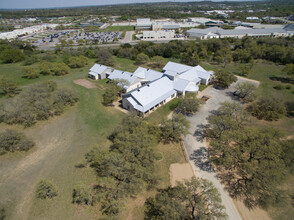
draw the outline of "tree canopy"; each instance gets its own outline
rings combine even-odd
[[[224,88],[228,88],[232,83],[237,81],[237,77],[232,74],[233,73],[228,72],[223,69],[219,69],[221,70],[216,71],[214,79],[214,85],[216,85],[218,87]]]
[[[260,206],[265,207],[283,201],[285,194],[279,187],[285,178],[286,170],[282,137],[282,132],[272,128],[256,128],[250,127],[250,121],[248,117],[240,104],[227,103],[223,103],[216,114],[212,116],[208,119],[209,123],[206,133],[210,140],[210,149],[209,147],[210,158],[218,170],[221,178],[225,183],[232,196],[242,199],[248,207]]]
[[[146,200],[145,205],[145,219],[182,219],[186,220],[207,219],[227,219],[227,216],[225,212],[224,208],[221,203],[221,199],[220,194],[210,181],[202,179],[196,179],[195,177],[188,181],[186,180],[184,184],[180,183],[176,186],[161,190],[159,192],[154,198],[150,198]]]

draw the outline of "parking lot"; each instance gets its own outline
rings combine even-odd
[[[38,47],[41,46],[54,46],[58,44],[66,42],[72,45],[89,44],[97,44],[110,43],[118,41],[122,39],[122,32],[86,32],[78,30],[71,30],[57,31],[49,30],[39,33],[35,33],[25,37],[21,37],[20,39],[29,41],[34,45]]]

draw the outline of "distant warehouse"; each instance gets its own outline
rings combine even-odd
[[[222,38],[232,37],[233,38],[242,38],[246,36],[255,37],[283,37],[292,36],[294,33],[294,31],[289,28],[284,27],[280,28],[267,28],[261,29],[263,28],[255,29],[241,29],[225,30],[221,28],[213,27],[214,28],[201,29],[197,29],[193,28],[187,31],[186,34],[191,38],[201,39]]]

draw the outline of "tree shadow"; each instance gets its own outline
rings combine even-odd
[[[233,94],[235,93],[231,91],[227,91],[226,94],[226,96],[230,97],[231,99],[235,101],[239,101],[239,97],[236,95]]]
[[[278,81],[283,83],[287,83],[294,84],[294,80],[288,77],[282,77],[272,76],[268,78],[273,81]]]
[[[207,126],[203,124],[199,124],[201,125],[197,125],[197,129],[195,131],[193,135],[196,139],[197,141],[202,142],[203,142],[205,135],[205,133]]]
[[[200,149],[194,151],[192,155],[191,154],[190,159],[194,161],[195,165],[201,169],[201,170],[212,173],[213,171],[214,173],[214,168],[212,164],[209,160],[209,154],[208,150],[205,147],[201,147]]]

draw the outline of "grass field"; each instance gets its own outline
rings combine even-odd
[[[95,145],[104,146],[108,145],[107,137],[125,115],[121,112],[112,108],[104,108],[101,103],[102,89],[89,89],[73,84],[73,79],[85,78],[89,68],[94,63],[90,63],[87,67],[72,71],[68,76],[56,77],[52,76],[46,77],[42,76],[36,80],[29,80],[21,78],[19,70],[20,64],[8,64],[0,65],[0,68],[6,70],[6,72],[0,71],[5,77],[13,79],[23,88],[27,85],[39,81],[51,79],[56,81],[60,87],[66,87],[74,89],[79,94],[79,103],[75,106],[69,109],[63,115],[55,117],[47,121],[39,122],[34,126],[23,131],[36,142],[36,147],[27,153],[9,154],[1,156],[0,169],[1,182],[0,185],[0,202],[7,209],[8,219],[91,219],[96,218],[99,213],[96,207],[82,208],[77,207],[71,204],[71,195],[74,186],[80,182],[90,185],[95,182],[95,176],[91,169],[86,170],[75,168],[76,164],[82,162],[85,154]],[[59,196],[52,200],[41,201],[34,198],[34,186],[40,178],[50,179],[57,187],[59,192]],[[20,126],[8,126],[1,123],[0,129],[9,128],[24,129]],[[12,75],[6,76],[11,72]]]
[[[78,93],[79,101],[74,107],[70,107],[64,114],[52,118],[47,121],[42,121],[31,127],[26,129],[18,125],[10,126],[0,123],[0,131],[9,128],[24,131],[26,135],[36,141],[36,146],[28,152],[8,153],[0,157],[0,202],[6,210],[8,219],[97,219],[102,217],[99,210],[99,205],[93,206],[78,206],[71,203],[73,189],[79,182],[89,187],[95,183],[96,176],[92,168],[76,168],[75,165],[84,162],[84,155],[95,146],[108,147],[110,143],[106,138],[126,115],[114,108],[102,106],[101,101],[103,92],[106,85],[105,81],[91,81],[97,85],[97,89],[87,89],[72,82],[76,79],[86,78],[89,69],[94,63],[93,59],[85,68],[71,70],[71,73],[65,76],[42,76],[33,80],[22,78],[21,63],[13,64],[0,64],[0,75],[6,79],[14,80],[20,88],[24,89],[31,84],[47,80],[55,80],[59,87],[71,88]],[[159,188],[169,186],[169,167],[171,163],[180,163],[185,161],[179,144],[166,145],[159,144],[158,148],[164,158],[156,162],[156,175],[159,180]],[[140,193],[137,197],[140,202],[133,198],[126,199],[126,205],[120,217],[123,219],[131,216],[134,219],[143,219],[144,213],[143,207],[145,199],[155,194],[156,190]],[[35,198],[34,193],[36,183],[43,178],[48,179],[54,183],[58,190],[58,196],[50,200],[40,200]],[[152,120],[158,120],[166,117],[171,111],[172,102],[148,116]],[[118,68],[133,72],[137,67],[131,60],[116,58]],[[5,102],[6,98],[2,96],[1,101]]]

